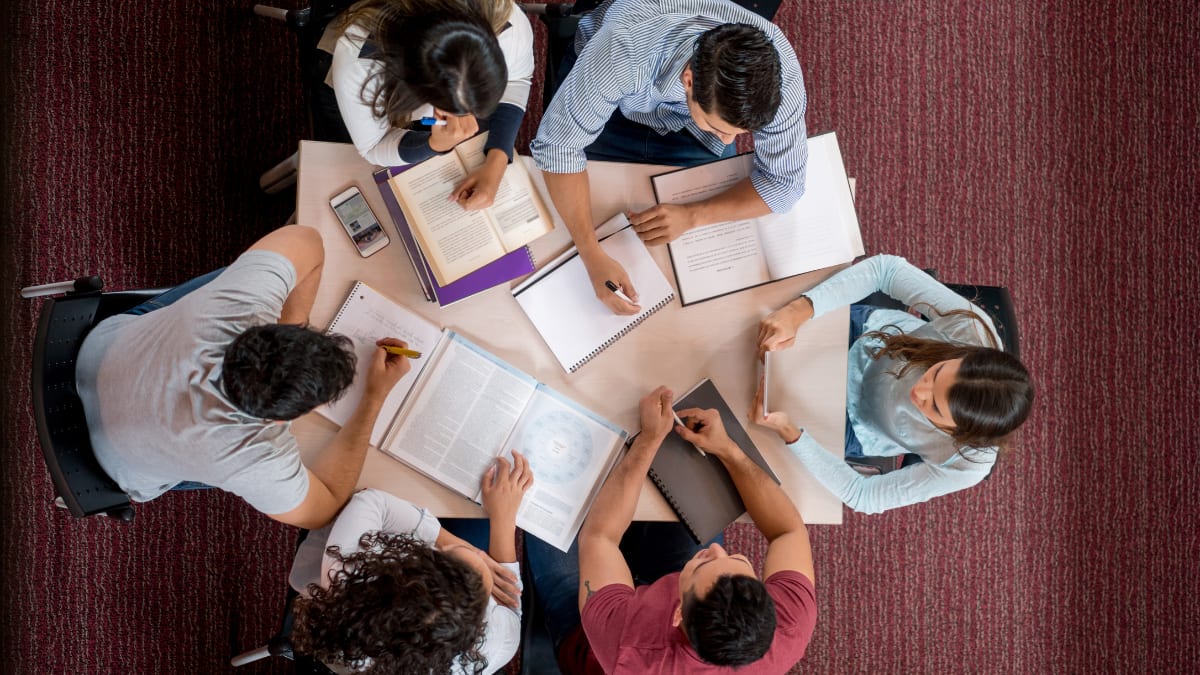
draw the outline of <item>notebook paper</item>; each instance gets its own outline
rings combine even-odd
[[[639,296],[642,313],[630,316],[616,315],[596,297],[582,260],[573,249],[546,266],[545,270],[514,289],[514,296],[563,368],[569,372],[574,372],[675,298],[672,287],[633,228],[627,226],[601,241],[602,248],[623,266]],[[625,220],[625,215],[617,215],[618,219]],[[609,227],[613,220],[601,227]]]

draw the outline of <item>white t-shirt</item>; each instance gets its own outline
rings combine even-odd
[[[288,258],[271,251],[247,251],[215,279],[168,306],[143,315],[120,315],[104,320],[91,331],[81,347],[76,368],[77,389],[82,400],[96,457],[105,471],[136,501],[149,501],[183,481],[197,481],[235,493],[266,514],[282,514],[299,506],[307,494],[309,480],[289,424],[265,420],[242,412],[225,396],[219,384],[225,347],[250,327],[277,322],[284,303],[296,283],[296,273]]]

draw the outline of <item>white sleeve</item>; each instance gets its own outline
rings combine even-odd
[[[992,462],[971,461],[958,454],[941,466],[925,462],[912,465],[878,476],[864,476],[825,449],[806,432],[799,439],[788,447],[800,460],[816,480],[853,510],[871,514],[926,501],[935,497],[971,487],[984,479],[993,466]]]
[[[361,537],[370,532],[380,531],[395,534],[410,534],[432,546],[442,530],[439,521],[425,509],[419,508],[408,502],[383,491],[374,489],[364,489],[354,495],[337,517],[323,547],[338,546],[340,553],[344,556],[358,551]],[[327,585],[330,571],[334,569],[337,561],[327,554],[323,557],[320,579],[321,585]]]
[[[393,128],[386,118],[377,116],[369,103],[378,87],[378,80],[371,77],[379,67],[373,59],[359,58],[363,37],[356,26],[352,26],[336,41],[330,73],[330,78],[342,119],[359,154],[368,162],[382,166],[396,166],[405,164],[399,153],[399,140],[407,133],[406,129]],[[372,81],[364,91],[363,84]]]
[[[490,598],[488,604],[485,637],[480,650],[488,662],[483,674],[490,675],[499,671],[513,659],[520,645],[521,637],[521,614],[520,605],[516,608],[508,608],[497,603],[494,598]],[[519,563],[501,563],[505,569],[513,573],[517,581],[518,592],[523,592]],[[453,671],[456,675],[467,672],[457,660]]]
[[[533,31],[527,15],[515,4],[508,21],[510,26],[498,35],[498,41],[505,58],[508,74],[508,81],[500,103],[507,103],[524,110],[527,106],[535,65],[533,45],[534,39]]]
[[[968,310],[982,318],[991,331],[995,329],[988,314],[901,257],[890,255],[877,255],[866,259],[836,274],[804,294],[812,301],[815,317],[839,307],[854,303],[877,291],[881,291],[908,306],[913,306],[929,317],[931,308],[937,315],[956,310]]]

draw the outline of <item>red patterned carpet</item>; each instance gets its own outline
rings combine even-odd
[[[837,130],[849,171],[858,178],[858,207],[868,251],[899,253],[951,280],[1008,285],[1018,301],[1025,358],[1040,387],[1036,408],[1016,450],[982,487],[877,517],[848,514],[842,527],[813,527],[821,618],[800,672],[1186,672],[1200,664],[1200,602],[1193,587],[1200,555],[1198,465],[1200,397],[1193,362],[1200,343],[1200,310],[1193,298],[1199,276],[1200,20],[1190,3],[896,1],[790,1],[776,19],[795,43],[806,77],[811,131]],[[291,213],[290,196],[268,197],[257,191],[257,175],[290,152],[306,128],[292,39],[284,29],[251,15],[252,0],[122,3],[16,0],[7,4],[3,48],[3,204],[4,448],[3,645],[0,668],[5,673],[225,673],[229,656],[270,635],[278,618],[293,533],[222,493],[170,495],[140,508],[132,527],[99,519],[77,522],[51,506],[52,492],[35,439],[26,379],[37,304],[17,299],[16,287],[98,272],[115,288],[170,284],[222,264]],[[758,551],[762,543],[739,527],[730,544]],[[242,672],[290,672],[285,663],[263,663]],[[535,94],[524,142],[542,108]]]

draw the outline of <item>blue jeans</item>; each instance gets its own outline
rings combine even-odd
[[[659,164],[686,167],[701,164],[736,155],[736,145],[728,144],[720,155],[715,155],[692,134],[684,130],[663,135],[647,126],[629,120],[617,108],[598,136],[585,150],[588,160]],[[577,57],[573,49],[568,49],[559,68],[560,86],[574,65]]]
[[[851,304],[850,309],[850,324],[849,343],[851,347],[865,331],[865,325],[869,316],[879,308],[871,305],[861,304]],[[846,457],[862,457],[864,453],[847,413],[845,424],[844,444]]]
[[[223,267],[182,283],[128,310],[123,314],[143,315],[172,304],[192,292],[205,285],[217,277],[226,268]]]
[[[438,520],[443,528],[452,534],[466,541],[480,550],[487,551],[490,543],[490,521],[486,518],[443,518]]]
[[[579,585],[578,537],[566,553],[534,537],[526,535],[524,543],[530,574],[544,612],[547,626],[556,648],[581,622],[578,604]],[[635,586],[651,584],[663,576],[679,571],[700,549],[712,543],[724,544],[723,532],[704,546],[697,545],[682,524],[675,522],[636,522],[631,524],[621,541],[620,547],[632,574]]]

